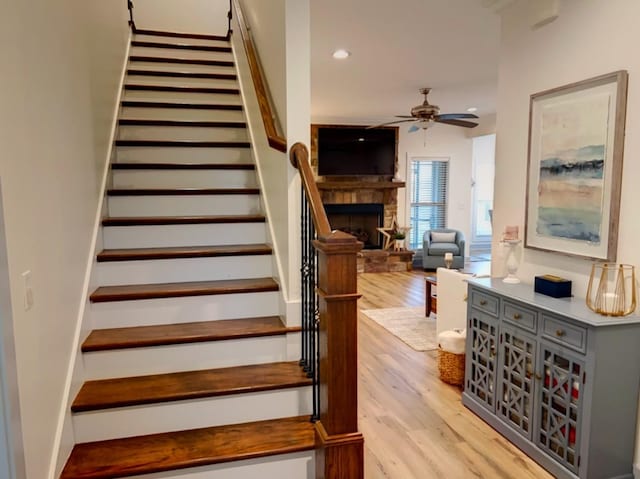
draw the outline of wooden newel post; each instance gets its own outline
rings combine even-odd
[[[335,231],[313,242],[318,254],[319,335],[320,420],[316,422],[316,478],[321,479],[362,479],[364,475],[363,452],[363,435],[358,431],[357,360],[357,301],[360,296],[357,292],[357,275],[356,270],[357,254],[363,247],[353,236],[339,231]]]

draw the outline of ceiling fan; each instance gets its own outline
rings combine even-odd
[[[437,105],[433,105],[428,102],[427,96],[432,88],[420,88],[420,93],[424,95],[424,100],[422,104],[416,106],[411,109],[411,115],[396,115],[397,118],[402,118],[402,120],[388,122],[368,127],[373,128],[407,122],[416,122],[410,127],[409,132],[417,131],[421,129],[427,129],[435,122],[457,126],[468,128],[475,128],[479,123],[463,120],[466,119],[476,119],[479,117],[471,113],[460,113],[440,114],[440,109]]]

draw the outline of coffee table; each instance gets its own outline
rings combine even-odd
[[[437,314],[437,276],[426,276],[425,279],[425,316],[429,317],[431,313]]]

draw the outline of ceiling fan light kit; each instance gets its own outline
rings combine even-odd
[[[424,95],[424,99],[423,103],[412,108],[410,112],[411,116],[403,115],[396,115],[396,117],[403,119],[372,126],[368,128],[374,128],[396,124],[410,122],[415,122],[410,128],[409,132],[417,131],[421,129],[426,130],[435,123],[440,123],[469,128],[473,128],[479,125],[475,122],[468,121],[465,119],[476,119],[479,117],[472,113],[458,113],[440,114],[440,109],[437,105],[433,105],[428,102],[427,96],[432,88],[421,88],[420,93]]]

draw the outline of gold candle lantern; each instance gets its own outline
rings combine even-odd
[[[594,263],[592,267],[588,286],[586,302],[588,307],[596,313],[607,316],[625,316],[634,312],[636,308],[636,290],[635,269],[633,265],[604,263]]]

